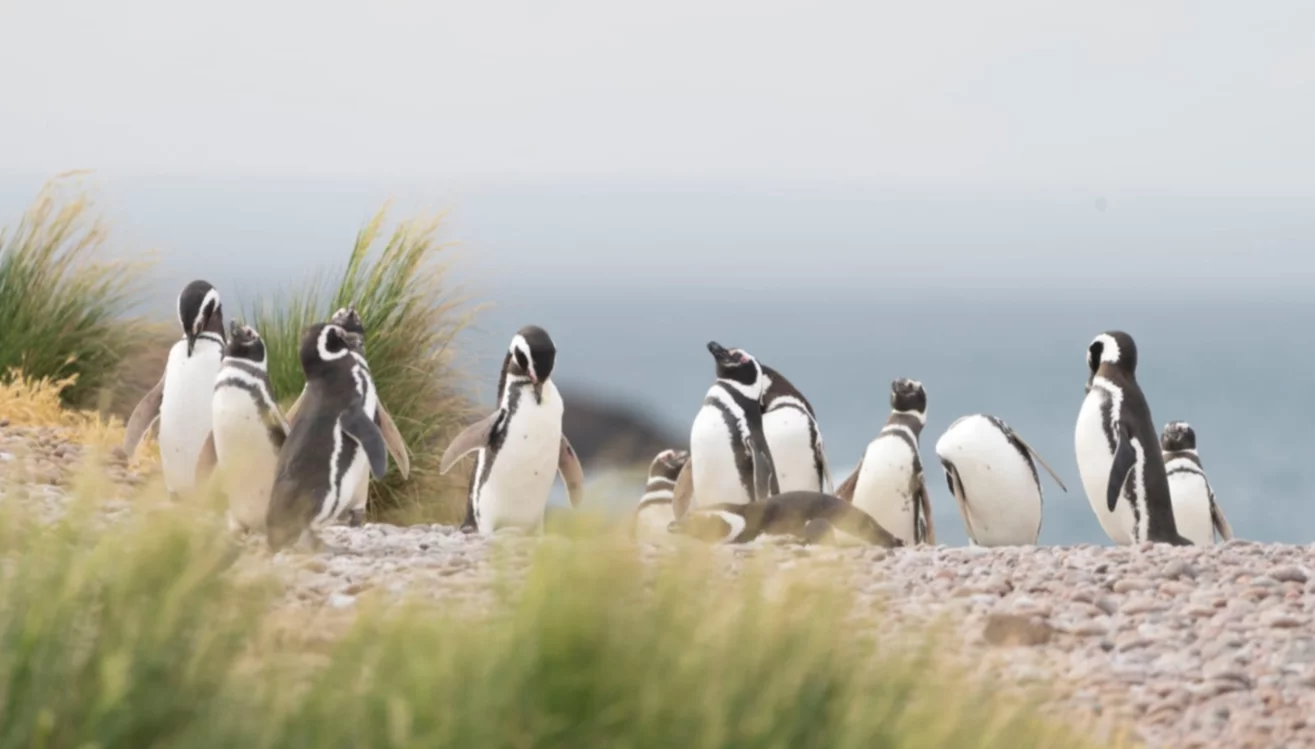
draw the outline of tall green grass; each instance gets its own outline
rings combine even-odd
[[[437,217],[422,217],[399,223],[384,240],[385,206],[358,233],[340,277],[316,276],[285,294],[258,301],[246,311],[247,318],[263,337],[269,353],[271,386],[284,408],[291,406],[305,384],[299,358],[300,335],[307,325],[328,320],[335,310],[354,303],[366,329],[366,353],[382,403],[388,408],[411,453],[410,478],[403,482],[393,462],[384,482],[371,482],[370,514],[375,518],[401,521],[460,522],[464,508],[464,475],[439,476],[437,468],[444,441],[469,422],[470,406],[460,393],[460,372],[454,362],[453,341],[471,317],[467,301],[449,281],[445,247],[436,237],[441,224]]]
[[[14,228],[0,230],[0,320],[4,321],[0,342],[0,378],[20,369],[29,377],[62,379],[76,374],[76,382],[63,393],[67,405],[87,406],[112,383],[120,364],[144,341],[142,324],[124,318],[141,286],[148,266],[144,257],[127,260],[106,259],[107,228],[93,213],[93,204],[76,173],[57,176],[46,184]]]
[[[10,503],[0,528],[0,711],[0,749],[24,747],[315,747],[517,748],[521,747],[918,749],[1088,747],[1076,729],[1045,720],[1024,705],[1008,703],[940,662],[931,646],[909,653],[880,645],[890,633],[880,620],[855,621],[849,592],[778,570],[723,577],[710,553],[678,554],[664,567],[644,567],[635,548],[620,539],[545,539],[531,552],[528,573],[504,576],[489,611],[456,610],[440,593],[392,605],[362,595],[355,624],[328,640],[310,615],[277,606],[276,588],[266,583],[264,551],[237,552],[225,539],[218,513],[172,505],[152,495],[138,501],[136,519],[125,528],[99,530],[87,520],[92,502],[52,528],[33,525]],[[80,490],[87,499],[103,489],[90,481]]]

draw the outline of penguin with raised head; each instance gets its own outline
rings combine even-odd
[[[659,542],[669,537],[668,526],[675,517],[673,506],[674,489],[676,480],[689,457],[688,450],[667,449],[658,453],[650,464],[645,491],[636,508],[632,526],[632,536],[636,541]]]
[[[842,545],[875,545],[890,548],[905,545],[869,515],[836,496],[810,491],[792,491],[777,494],[764,500],[750,503],[722,503],[697,507],[669,524],[669,532],[688,536],[710,543],[747,543],[760,537],[775,536],[805,542],[826,541]]]
[[[184,336],[171,348],[160,382],[139,401],[128,421],[122,451],[130,459],[144,434],[158,418],[159,422],[158,436],[161,464],[165,485],[174,498],[191,491],[195,485],[198,458],[212,426],[212,398],[216,379],[227,341],[219,291],[207,281],[197,280],[188,284],[180,293],[177,303],[177,315]]]
[[[453,440],[441,458],[440,472],[446,474],[455,462],[471,452],[478,453],[470,478],[466,515],[461,529],[488,534],[507,527],[538,533],[542,531],[548,498],[556,475],[561,472],[572,507],[578,507],[583,498],[583,472],[577,455],[562,431],[563,401],[552,378],[556,356],[555,344],[543,328],[531,325],[521,328],[513,338],[504,357],[498,383],[498,407],[492,414],[466,428]]]
[[[715,361],[715,381],[708,390],[691,427],[690,457],[677,481],[673,501],[676,517],[682,517],[691,505],[702,506],[724,503],[750,503],[763,500],[780,492],[771,452],[763,431],[762,398],[765,381],[762,368],[757,359],[742,349],[727,349],[714,341],[706,344]]]
[[[378,479],[386,473],[388,453],[383,434],[365,409],[365,391],[354,351],[360,352],[360,336],[331,323],[315,323],[304,330],[300,345],[300,359],[307,384],[300,413],[279,453],[266,521],[268,546],[274,552],[305,538],[315,549],[324,546],[316,534],[353,503],[359,484],[367,481],[370,472]]]
[[[1164,460],[1176,525],[1181,535],[1197,545],[1214,545],[1216,531],[1225,542],[1233,538],[1233,532],[1216,500],[1214,493],[1199,457],[1195,430],[1186,421],[1170,421],[1163,429],[1161,439],[1162,456]]]
[[[1192,543],[1177,532],[1164,463],[1149,407],[1135,377],[1138,358],[1134,339],[1124,331],[1108,331],[1097,335],[1087,347],[1088,388],[1075,426],[1075,448],[1080,475],[1088,500],[1103,529],[1117,545],[1149,541],[1185,545]]]
[[[353,305],[338,309],[331,317],[330,322],[359,337],[360,347],[353,350],[355,375],[364,394],[366,414],[373,419],[383,435],[389,451],[403,479],[409,477],[409,455],[405,442],[386,408],[380,399],[365,354],[365,340],[366,332],[361,318]],[[367,479],[358,485],[353,501],[347,509],[349,525],[357,527],[363,525],[368,497],[369,483]],[[290,424],[294,421],[306,391],[305,387],[288,411],[287,419]]]
[[[266,347],[256,330],[235,320],[231,324],[224,356],[213,387],[212,408],[212,430],[203,447],[198,461],[197,474],[201,480],[216,472],[228,502],[228,521],[230,529],[236,533],[264,530],[279,452],[287,438],[289,426],[273,397],[269,380]]]
[[[891,412],[885,425],[877,437],[869,443],[858,465],[837,491],[837,495],[870,515],[883,527],[907,544],[935,544],[934,524],[919,451],[920,434],[926,422],[927,398],[924,386],[916,380],[902,378],[892,381],[890,394]]]
[[[957,502],[969,537],[973,544],[986,547],[1036,544],[1041,529],[1043,498],[1036,462],[1040,463],[1065,493],[1066,487],[1046,461],[1015,431],[1001,419],[987,414],[973,414],[957,419],[936,442],[935,449],[944,469],[950,492]]]
[[[764,388],[762,400],[763,416],[763,430],[777,475],[780,491],[804,490],[829,492],[834,490],[826,458],[821,432],[812,405],[793,384],[776,370],[763,364]]]

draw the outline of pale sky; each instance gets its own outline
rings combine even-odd
[[[46,175],[76,166],[118,173],[335,175],[503,182],[590,178],[736,180],[951,185],[1114,187],[1301,192],[1315,187],[1315,2],[1074,2],[1048,0],[855,2],[792,0],[665,0],[661,2],[454,0],[238,0],[202,4],[160,0],[0,0],[0,170]]]

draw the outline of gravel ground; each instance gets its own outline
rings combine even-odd
[[[1106,736],[1126,725],[1151,747],[1315,747],[1315,547],[1233,541],[1210,548],[1145,545],[1140,547],[1050,546],[997,549],[941,547],[893,550],[755,544],[717,549],[732,571],[760,555],[772,555],[779,566],[826,569],[827,574],[848,580],[865,607],[881,606],[914,633],[933,621],[947,621],[964,645],[954,654],[961,662],[1018,690],[1049,689],[1047,699],[1074,717],[1093,717]],[[349,619],[358,597],[370,591],[390,595],[417,592],[443,598],[445,606],[484,606],[492,597],[491,580],[504,560],[511,570],[523,569],[535,543],[573,543],[560,538],[499,538],[496,543],[443,526],[399,527],[371,524],[361,528],[332,527],[323,536],[343,553],[310,555],[284,552],[272,558],[273,568],[286,585],[285,604]],[[59,512],[70,469],[82,452],[53,431],[0,428],[0,499],[19,491],[40,499],[48,515]],[[128,486],[141,478],[121,465],[112,467],[116,481]],[[667,547],[645,546],[642,553],[653,560],[671,551]],[[253,539],[251,561],[262,559],[259,541]],[[111,501],[108,516],[125,511]]]

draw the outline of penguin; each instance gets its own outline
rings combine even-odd
[[[184,336],[171,348],[161,380],[137,404],[128,421],[122,451],[131,459],[142,437],[152,424],[159,420],[158,437],[162,470],[165,484],[171,496],[176,499],[194,489],[199,455],[212,427],[212,400],[215,382],[227,342],[219,291],[207,281],[195,280],[188,284],[178,296],[177,315]]]
[[[361,337],[331,323],[316,323],[303,330],[299,355],[307,384],[301,411],[278,455],[266,521],[268,546],[274,552],[305,538],[317,550],[325,547],[316,533],[352,504],[359,484],[367,481],[367,472],[381,479],[387,470],[388,450],[381,430],[365,410],[366,395],[358,364]]]
[[[777,475],[780,491],[804,490],[834,492],[821,433],[812,405],[782,374],[767,365],[762,365],[764,388],[762,401],[763,417],[763,430]]]
[[[750,503],[764,500],[780,491],[771,451],[763,431],[762,399],[765,381],[762,366],[753,356],[741,349],[727,349],[713,341],[706,345],[714,359],[716,379],[705,395],[703,403],[692,424],[690,443],[690,457],[677,480],[673,496],[673,505],[677,518],[683,516],[692,503],[700,507],[723,503]]]
[[[267,352],[263,340],[255,330],[234,320],[231,324],[224,356],[213,388],[212,407],[212,430],[202,448],[197,467],[198,479],[205,479],[217,470],[229,504],[227,516],[230,530],[239,534],[251,531],[264,531],[279,452],[287,438],[289,426],[273,397],[268,374]]]
[[[1233,538],[1233,532],[1217,502],[1211,486],[1200,461],[1194,429],[1185,421],[1171,421],[1164,427],[1161,438],[1161,446],[1177,528],[1182,535],[1197,545],[1214,545],[1216,531],[1225,542]]]
[[[1192,543],[1177,532],[1163,458],[1147,401],[1136,381],[1137,351],[1133,338],[1124,331],[1108,331],[1097,335],[1087,347],[1088,388],[1075,425],[1075,449],[1081,481],[1091,506],[1107,535],[1117,544],[1124,545],[1149,541],[1183,545]]]
[[[1001,419],[987,414],[974,414],[958,418],[937,441],[935,449],[943,467],[951,495],[956,499],[970,540],[975,545],[988,547],[1034,545],[1041,531],[1043,499],[1036,462],[1042,465],[1064,492],[1067,487],[1045,460],[1019,435]]]
[[[789,491],[752,503],[720,503],[696,508],[669,524],[668,531],[711,543],[746,543],[763,536],[776,536],[811,542],[843,540],[847,544],[875,545],[890,548],[904,546],[903,542],[885,529],[869,515],[836,496],[814,491]]]
[[[364,341],[366,333],[361,319],[353,304],[345,308],[340,308],[331,316],[330,323],[341,327],[348,332],[359,336],[360,347],[353,350],[353,357],[356,361],[356,376],[363,385],[366,412],[381,430],[390,454],[397,465],[400,475],[405,481],[409,476],[409,454],[405,442],[386,408],[378,397],[377,390],[365,354]],[[363,525],[368,498],[369,480],[359,483],[352,502],[347,509],[349,526],[358,527]],[[289,423],[293,423],[306,391],[305,385],[301,393],[288,411],[287,418]]]
[[[903,378],[892,381],[890,400],[892,411],[880,434],[870,442],[855,469],[837,491],[838,496],[871,515],[877,522],[907,544],[935,544],[934,525],[919,450],[920,433],[925,425],[927,412],[927,398],[924,386],[916,380]]]
[[[446,474],[455,462],[471,452],[479,453],[471,472],[463,531],[488,534],[504,528],[515,528],[539,534],[543,529],[545,509],[556,473],[561,473],[573,508],[582,502],[584,477],[577,455],[562,430],[563,401],[552,378],[557,348],[545,329],[532,325],[521,328],[514,336],[503,359],[498,385],[498,407],[493,413],[462,431],[451,443],[441,458],[440,473]]]
[[[650,464],[645,491],[636,508],[631,530],[632,538],[639,541],[658,542],[668,537],[667,527],[675,517],[673,506],[674,489],[677,477],[689,458],[689,452],[684,450],[668,449],[659,452]]]

